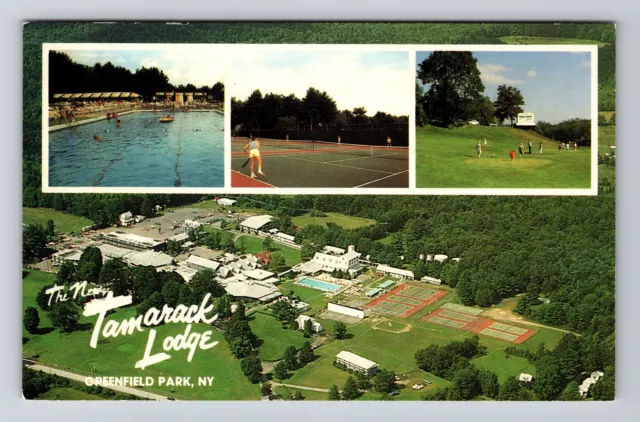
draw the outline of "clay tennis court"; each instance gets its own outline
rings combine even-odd
[[[318,187],[329,188],[409,188],[409,147],[359,145],[330,142],[317,142],[302,140],[284,140],[259,138],[261,155],[263,160],[262,170],[267,177],[251,178],[247,152],[242,151],[249,139],[233,137],[232,144],[231,187],[270,187],[293,188]]]
[[[440,307],[421,319],[429,322],[491,337],[493,338],[507,341],[517,345],[522,343],[534,335],[537,331],[502,323],[489,319],[477,317],[479,309],[466,307],[461,305],[454,305],[457,307]]]
[[[397,287],[391,291],[366,304],[363,308],[379,314],[408,318],[443,297],[447,295],[448,292],[428,289],[413,285],[407,283]]]

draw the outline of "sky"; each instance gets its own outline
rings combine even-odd
[[[338,109],[352,109],[356,107],[365,107],[369,117],[380,111],[395,115],[409,115],[413,106],[414,88],[409,69],[409,56],[407,52],[306,51],[264,51],[254,54],[235,57],[232,63],[232,95],[244,101],[254,90],[260,89],[261,93],[294,94],[299,98],[304,97],[308,88],[312,87],[324,91],[336,101]]]
[[[477,59],[482,81],[485,86],[484,95],[490,97],[492,101],[496,99],[498,85],[505,84],[517,87],[521,91],[525,101],[524,112],[534,112],[536,121],[555,123],[572,118],[591,118],[591,70],[590,66],[591,56],[589,52],[473,52],[473,56]],[[416,60],[417,67],[432,52],[418,52]]]
[[[198,47],[185,46],[185,49],[159,50],[93,50],[89,51],[83,50],[56,50],[66,53],[73,60],[82,64],[92,66],[96,63],[105,63],[109,61],[115,65],[124,67],[133,72],[142,67],[156,67],[162,70],[169,78],[171,85],[185,85],[190,83],[198,87],[205,85],[210,87],[217,82],[224,81],[226,63],[220,63],[213,51]]]
[[[325,91],[335,100],[339,109],[352,109],[356,107],[365,107],[370,117],[380,110],[395,115],[409,115],[412,108],[414,95],[409,66],[409,56],[407,52],[299,51],[276,51],[270,50],[219,54],[215,50],[200,46],[186,46],[180,49],[139,51],[135,50],[62,50],[76,62],[91,66],[98,62],[103,64],[109,61],[135,72],[137,68],[154,66],[164,71],[173,85],[192,83],[198,87],[204,85],[212,86],[215,82],[225,81],[231,95],[244,100],[258,88],[262,93],[293,94],[300,98],[304,97],[309,86]]]

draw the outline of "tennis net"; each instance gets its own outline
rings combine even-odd
[[[313,141],[309,140],[288,140],[268,138],[256,138],[262,147],[263,146],[282,148],[304,150],[313,150]],[[245,145],[249,142],[249,138],[243,138],[233,137],[232,140],[234,144],[240,144]]]
[[[408,147],[388,146],[378,146],[370,145],[350,144],[333,142],[317,141],[313,143],[314,147],[314,151],[319,152],[334,153],[350,155],[365,156],[370,156],[388,159],[408,160],[409,155],[409,151]]]

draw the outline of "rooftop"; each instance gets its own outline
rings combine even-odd
[[[183,241],[188,240],[189,236],[187,233],[180,233],[178,234],[168,238],[167,240],[171,240],[174,241],[179,242]]]
[[[102,234],[103,237],[121,241],[151,248],[162,244],[162,242],[156,240],[148,237],[141,236],[131,233],[127,233],[118,230]]]
[[[138,266],[146,266],[159,267],[169,265],[173,263],[173,258],[170,256],[164,253],[152,251],[144,251],[140,252],[136,252],[128,255],[123,259],[131,265]]]
[[[260,283],[244,281],[234,281],[229,283],[224,287],[227,293],[236,297],[247,297],[257,299],[264,301],[280,296],[281,296],[280,290],[272,286],[264,285]]]
[[[400,275],[413,278],[414,277],[414,273],[412,271],[400,269],[381,264],[377,266],[377,271]]]
[[[335,356],[338,358],[351,363],[361,368],[365,369],[369,369],[377,367],[377,363],[350,352],[346,351],[342,351]]]
[[[257,280],[263,280],[268,278],[274,275],[274,273],[265,270],[259,269],[252,269],[254,270],[244,271],[243,270],[243,274],[248,277]]]
[[[190,255],[188,259],[186,261],[187,264],[192,264],[197,266],[204,267],[210,269],[214,271],[218,269],[219,268],[221,264],[217,262],[194,255]]]
[[[246,227],[256,230],[258,230],[267,224],[274,220],[271,215],[263,215],[259,216],[253,216],[248,218],[239,224]]]

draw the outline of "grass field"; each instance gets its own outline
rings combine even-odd
[[[572,38],[550,37],[514,36],[505,36],[498,38],[508,44],[527,44],[532,45],[555,44],[564,44],[597,45],[600,47],[606,46],[606,43],[600,41],[584,39]]]
[[[333,223],[346,229],[357,228],[375,224],[375,220],[344,215],[339,213],[325,213],[327,217],[314,217],[307,213],[303,215],[294,217],[291,219],[296,226],[305,227],[311,225],[321,225],[326,227],[328,223]]]
[[[287,266],[290,267],[295,265],[301,262],[300,250],[296,249],[274,242],[271,253],[280,252],[284,256]],[[245,235],[240,237],[236,241],[236,246],[240,246],[240,242],[243,242],[246,253],[256,254],[262,251],[264,239],[262,238]]]
[[[203,388],[175,387],[175,392],[171,393],[168,387],[147,387],[148,391],[181,399],[220,400],[258,400],[260,396],[259,387],[249,382],[240,369],[240,362],[231,355],[227,344],[220,332],[213,330],[211,340],[220,342],[217,346],[207,350],[198,350],[190,363],[186,362],[188,351],[170,351],[171,359],[149,367],[144,370],[135,369],[135,362],[142,358],[147,343],[149,330],[129,336],[120,336],[116,338],[101,339],[96,349],[90,348],[89,343],[96,317],[80,317],[79,328],[70,334],[64,334],[57,330],[50,331],[51,325],[46,313],[38,308],[42,322],[40,326],[46,334],[29,334],[23,331],[26,342],[23,346],[23,357],[31,357],[38,356],[38,360],[46,365],[56,365],[60,368],[83,375],[89,375],[90,364],[96,368],[95,376],[191,376],[193,381],[199,376],[214,376],[215,380],[212,387]],[[51,282],[53,276],[35,271],[30,271],[28,276],[23,280],[23,306],[35,306],[35,295],[43,285]],[[156,327],[157,335],[153,353],[157,353],[164,338],[184,333],[184,325],[168,324]],[[135,308],[121,308],[105,319],[118,321],[135,316]],[[192,326],[192,332],[202,333],[210,329],[209,325],[197,324]]]
[[[416,128],[416,179],[417,187],[425,188],[581,188],[586,189],[590,187],[590,148],[580,148],[576,151],[558,151],[556,142],[543,137],[534,132],[502,127],[489,127],[479,126],[447,129],[430,126]],[[509,159],[509,150],[516,150],[520,142],[524,143],[526,151],[529,141],[533,143],[532,154],[526,154],[521,158],[518,153],[514,162]],[[476,158],[475,147],[478,141],[483,142],[486,137],[489,151],[483,152],[484,158]],[[544,154],[538,154],[538,146],[541,141],[544,146]]]
[[[527,373],[535,376],[535,366],[526,359],[524,358],[510,355],[507,360],[505,352],[497,350],[490,350],[486,355],[476,358],[471,361],[475,366],[481,369],[485,369],[496,373],[501,384],[505,382],[507,378],[517,376],[521,373]]]
[[[41,400],[107,400],[109,399],[99,396],[90,394],[70,388],[65,388],[55,387],[43,394],[36,399]]]
[[[47,221],[51,218],[54,222],[56,232],[69,233],[80,233],[83,227],[89,226],[93,224],[92,221],[86,218],[70,214],[63,213],[49,208],[33,208],[23,207],[23,223],[28,225],[38,223],[46,227]]]
[[[263,361],[276,361],[283,357],[285,349],[292,345],[298,349],[307,341],[301,333],[293,329],[283,329],[280,322],[270,315],[262,312],[254,312],[251,316],[250,326],[253,332],[262,342],[259,348],[260,356]]]
[[[232,239],[234,236],[234,234],[228,231],[208,226],[206,226],[202,229],[207,233],[211,233],[211,234],[215,233],[219,233],[221,236],[221,240]]]

